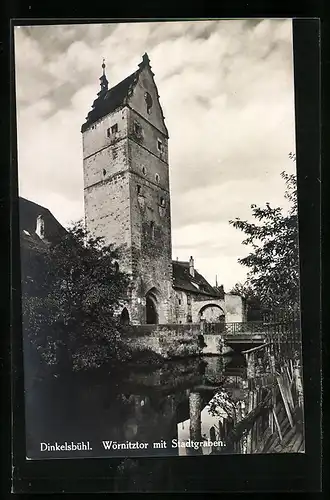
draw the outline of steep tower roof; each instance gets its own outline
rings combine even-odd
[[[142,62],[137,66],[139,66],[137,70],[112,88],[108,89],[108,82],[105,75],[105,67],[104,60],[102,65],[103,73],[100,79],[100,84],[101,88],[97,95],[97,96],[92,105],[92,109],[88,114],[86,118],[86,122],[82,125],[81,130],[82,133],[90,127],[93,123],[116,110],[129,105],[129,99],[133,92],[139,80],[140,75],[145,68],[148,68],[153,79],[154,74],[151,70],[150,61],[146,52],[142,58]],[[164,120],[164,116],[162,114],[163,124],[167,133],[167,131]],[[159,102],[159,97],[157,93],[158,104]]]

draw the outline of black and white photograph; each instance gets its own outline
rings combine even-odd
[[[26,458],[30,460],[298,453],[305,453],[304,424],[304,389],[301,327],[299,241],[295,117],[295,93],[292,19],[228,19],[220,20],[122,22],[15,25],[14,50],[21,282],[22,335],[24,371]]]

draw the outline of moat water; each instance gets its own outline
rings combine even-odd
[[[224,441],[229,428],[225,423],[244,417],[247,387],[245,358],[238,354],[216,356],[178,360],[165,363],[161,366],[125,367],[116,372],[99,371],[91,375],[77,374],[70,380],[59,377],[32,383],[26,393],[26,414],[27,456],[32,459],[65,458],[189,455],[194,454],[210,454],[214,448],[211,444],[216,442],[218,451],[225,447]],[[193,442],[204,443],[194,448]]]

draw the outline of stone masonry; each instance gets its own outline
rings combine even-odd
[[[108,102],[114,95],[112,88],[109,92],[106,85],[100,93],[93,106],[97,112],[97,120],[87,117],[87,123],[82,127],[83,137],[84,189],[85,211],[85,218],[87,229],[96,236],[102,236],[107,244],[111,243],[121,248],[122,254],[120,265],[123,270],[131,274],[132,280],[131,300],[127,306],[131,322],[137,324],[146,322],[146,302],[150,291],[150,298],[158,315],[157,322],[162,323],[171,323],[172,269],[170,205],[168,153],[168,135],[158,97],[158,93],[147,55],[135,74],[131,75],[131,84],[123,93],[122,101],[107,113]]]
[[[130,294],[125,313],[132,325],[151,323],[165,324],[196,323],[202,321],[243,321],[244,309],[241,297],[225,294],[209,284],[194,268],[193,257],[187,262],[172,262],[171,233],[171,214],[168,151],[168,135],[156,85],[148,56],[144,54],[138,70],[109,90],[104,65],[100,82],[101,88],[82,127],[85,218],[87,230],[95,236],[103,237],[106,244],[113,244],[121,251],[120,268],[131,275]]]

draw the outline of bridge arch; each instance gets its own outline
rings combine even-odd
[[[198,314],[198,318],[199,322],[204,321],[212,323],[223,322],[225,322],[225,313],[223,309],[217,304],[213,303],[210,303],[205,305],[199,310]]]
[[[146,294],[145,296],[146,300],[146,323],[149,324],[158,324],[159,322],[159,314],[160,298],[160,294],[156,287],[152,287]]]

